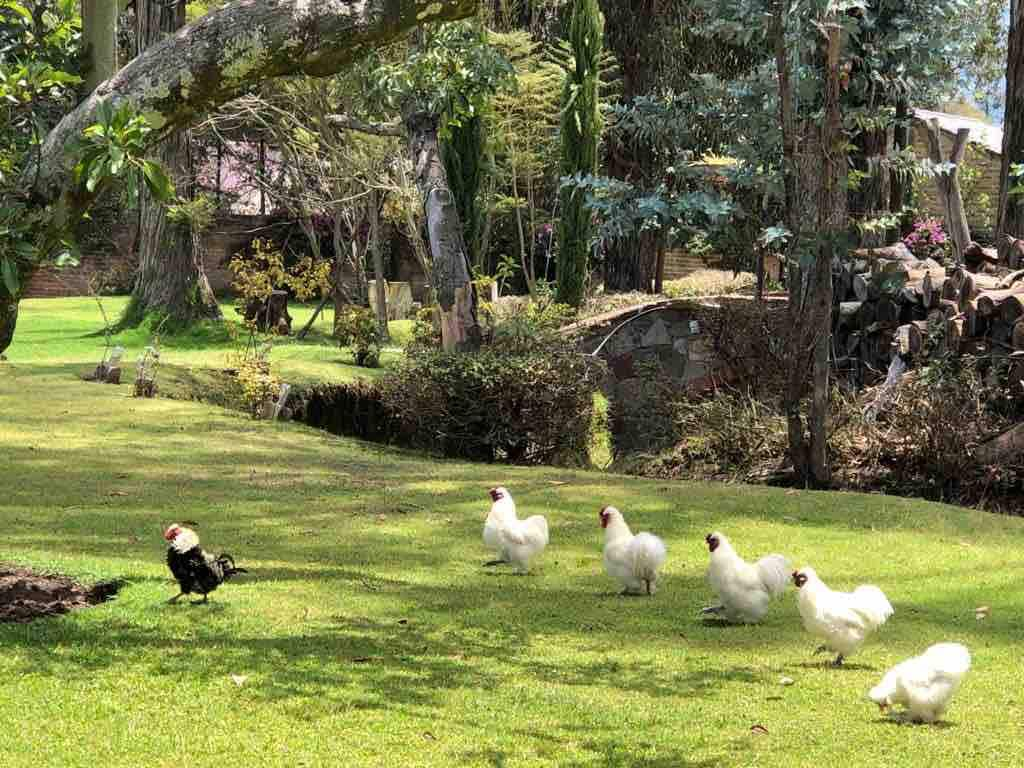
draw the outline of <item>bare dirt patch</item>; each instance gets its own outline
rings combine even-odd
[[[37,573],[22,567],[0,566],[0,622],[28,622],[38,618],[57,615],[99,604],[114,597],[122,584],[116,581],[103,582],[87,587],[66,577],[54,574]]]

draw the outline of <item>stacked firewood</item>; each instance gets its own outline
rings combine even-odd
[[[1018,369],[1019,378],[1024,378],[1024,269],[1013,270],[1000,264],[995,250],[970,244],[962,266],[945,267],[934,258],[917,258],[902,242],[891,246],[851,251],[849,259],[833,265],[834,293],[837,300],[834,315],[834,355],[841,368],[884,372],[896,353],[907,359],[921,359],[940,349],[958,354],[991,355],[1006,358]],[[1024,241],[1015,241],[1010,250],[1024,249]]]

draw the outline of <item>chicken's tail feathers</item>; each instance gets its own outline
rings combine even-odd
[[[863,585],[856,588],[852,594],[855,600],[855,610],[873,627],[881,626],[894,613],[894,609],[884,594],[878,587],[871,585]]]
[[[768,592],[774,596],[782,594],[790,583],[791,565],[789,559],[779,554],[771,554],[762,558],[755,564],[761,580]]]
[[[525,525],[531,527],[540,534],[543,540],[543,544],[546,546],[549,541],[549,530],[546,518],[542,515],[535,515],[528,518],[524,521]]]
[[[220,566],[223,572],[223,577],[225,581],[235,575],[242,573],[248,573],[247,569],[236,566],[234,558],[225,552],[217,556],[216,561]]]
[[[933,665],[937,669],[958,680],[970,669],[971,663],[970,653],[966,647],[957,643],[938,643],[928,648],[924,655]]]
[[[642,532],[635,536],[631,545],[633,556],[633,572],[635,577],[646,582],[652,581],[657,577],[657,572],[667,557],[667,551],[664,542],[658,537],[650,533]]]

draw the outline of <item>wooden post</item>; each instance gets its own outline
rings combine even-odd
[[[944,211],[945,222],[953,244],[954,256],[957,262],[962,262],[966,251],[971,242],[971,238],[962,199],[958,174],[959,166],[963,161],[970,129],[962,128],[957,132],[950,155],[949,161],[954,167],[946,173],[939,173],[935,175],[939,199]],[[940,132],[938,120],[934,118],[926,122],[930,160],[937,165],[944,162],[941,153]]]

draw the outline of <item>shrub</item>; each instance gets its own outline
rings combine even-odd
[[[397,422],[384,402],[382,391],[378,383],[359,380],[338,384],[316,386],[297,398],[302,404],[295,415],[308,425],[334,433],[382,443],[404,443]]]
[[[356,365],[373,368],[379,365],[381,342],[381,335],[375,314],[370,308],[356,306],[350,306],[336,315],[334,333],[341,346],[351,348]]]
[[[600,363],[578,353],[568,342],[536,339],[525,341],[512,334],[473,353],[447,353],[437,349],[411,348],[404,362],[383,381],[384,401],[412,445],[449,456],[488,461],[502,460],[519,463],[584,463],[593,430],[594,395],[604,374]]]
[[[664,285],[664,294],[671,298],[684,298],[710,296],[716,296],[736,293],[749,292],[756,286],[756,276],[747,272],[735,273],[723,270],[701,269],[677,280],[666,281]]]
[[[237,371],[237,378],[241,391],[241,398],[245,408],[254,418],[259,418],[263,412],[265,404],[280,393],[281,381],[270,371],[270,364],[266,355],[257,354],[246,357],[240,361]]]

